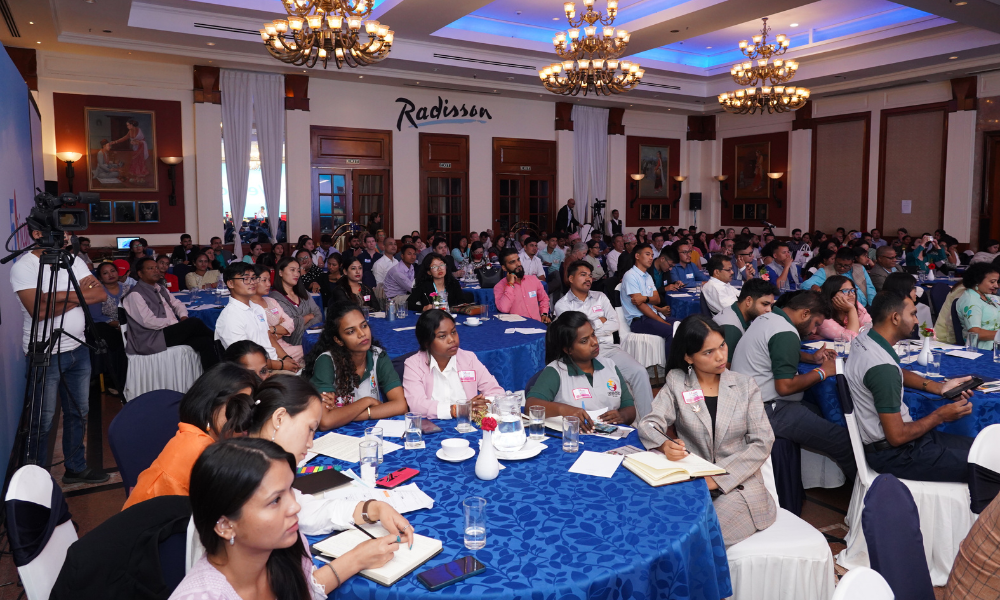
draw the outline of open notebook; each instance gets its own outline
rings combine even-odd
[[[412,550],[404,544],[394,553],[394,557],[385,565],[376,569],[361,570],[360,575],[384,586],[391,586],[442,551],[442,541],[415,534]],[[360,544],[371,539],[358,529],[349,529],[320,541],[312,545],[313,552],[335,559],[345,554]],[[380,525],[363,525],[364,529],[377,538],[389,535],[388,531]]]
[[[624,457],[623,465],[653,487],[685,481],[695,478],[723,474],[727,471],[693,454],[688,455],[679,461],[668,460],[663,454],[648,451],[631,454]]]

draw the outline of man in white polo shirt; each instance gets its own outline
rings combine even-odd
[[[215,339],[220,341],[225,349],[237,341],[250,340],[264,347],[268,354],[268,367],[273,371],[298,371],[299,365],[284,350],[280,345],[272,344],[271,336],[273,329],[268,326],[264,309],[252,302],[251,297],[255,292],[257,281],[253,264],[236,262],[228,265],[224,273],[224,280],[231,294],[230,300],[220,315],[216,325]]]
[[[725,308],[736,302],[740,292],[730,284],[733,276],[732,262],[729,256],[716,253],[709,258],[707,268],[710,277],[702,288],[702,293],[707,304],[713,315],[720,313]]]

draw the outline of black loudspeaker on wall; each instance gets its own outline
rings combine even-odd
[[[693,192],[689,194],[690,210],[702,210],[702,194],[699,192]]]
[[[58,187],[58,181],[46,180],[44,182],[45,192],[54,196],[59,196]]]

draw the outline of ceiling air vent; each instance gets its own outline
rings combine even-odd
[[[218,25],[199,23],[194,23],[194,27],[218,31],[250,35],[256,36],[260,36],[259,30],[251,30],[233,27]],[[4,2],[7,0],[0,0],[0,2]]]
[[[846,90],[838,92],[826,94],[822,94],[822,98],[830,98],[840,96],[886,90],[930,82],[926,79],[920,79],[918,80],[909,80],[886,85],[867,87],[861,87],[850,90]]]
[[[639,83],[639,87],[653,87],[663,89],[681,90],[682,89],[678,86],[645,82]]]
[[[439,59],[466,62],[487,65],[520,69],[529,70],[534,72],[538,69],[534,66],[501,62],[458,56],[434,53],[433,57]]]
[[[469,94],[500,95],[499,91],[474,90],[461,88],[442,86],[437,86],[422,84],[420,85],[408,83],[403,83],[403,87],[413,87],[423,89],[458,92],[458,93]]]
[[[21,37],[9,5],[7,0],[0,0],[0,13],[2,13],[3,18],[12,37],[17,38]]]

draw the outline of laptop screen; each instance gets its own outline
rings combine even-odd
[[[120,250],[128,250],[131,242],[134,240],[140,239],[136,236],[134,237],[117,237],[117,248]]]

